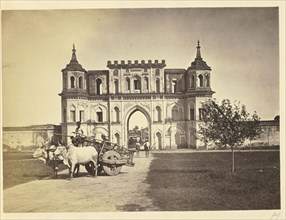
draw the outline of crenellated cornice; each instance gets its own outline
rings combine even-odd
[[[131,60],[128,60],[126,63],[124,60],[118,61],[116,60],[112,62],[110,61],[107,62],[107,67],[110,69],[124,69],[141,68],[164,68],[166,65],[165,60],[163,60],[160,62],[157,60],[156,60],[153,62],[152,60],[144,61],[146,60],[141,60],[141,62],[138,62],[138,60],[134,60],[133,64]]]

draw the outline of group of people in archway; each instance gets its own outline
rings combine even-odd
[[[144,143],[139,137],[132,137],[132,135],[129,139],[128,143],[128,147],[129,149],[134,151],[135,152],[136,150],[136,155],[139,156],[140,154],[140,149],[142,145],[144,148],[145,153],[145,157],[149,157],[150,145],[148,139],[145,139]]]

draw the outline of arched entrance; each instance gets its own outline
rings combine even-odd
[[[160,132],[157,132],[156,135],[157,148],[161,150],[162,148],[162,136]]]
[[[181,148],[185,148],[186,147],[186,143],[185,132],[181,127],[177,125],[178,126],[172,126],[168,129],[169,143],[169,147],[175,149]]]
[[[146,110],[139,106],[137,106],[133,108],[126,114],[125,127],[124,131],[125,133],[125,144],[128,148],[128,144],[131,137],[141,143],[142,145],[147,138],[148,138],[150,145],[152,141],[151,136],[151,125],[150,127],[151,120],[150,116],[147,112]]]

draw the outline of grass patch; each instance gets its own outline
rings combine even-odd
[[[147,177],[147,181],[150,185],[149,194],[155,205],[159,207],[162,211],[213,210],[239,210],[280,209],[280,182],[279,159],[279,152],[235,152],[236,174],[231,174],[231,153],[225,152],[220,153],[187,153],[183,154],[173,153],[154,153],[154,159],[151,164],[150,170]]]
[[[52,168],[44,164],[41,160],[31,159],[31,153],[3,153],[3,188],[5,189],[11,187],[31,181],[41,179],[53,175],[53,171]],[[58,170],[62,170],[66,168],[64,165],[60,165]]]

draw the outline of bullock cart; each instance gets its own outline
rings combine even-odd
[[[133,167],[135,165],[133,162],[133,157],[134,151],[118,145],[109,141],[104,138],[102,140],[96,139],[93,137],[88,137],[81,134],[76,136],[69,136],[71,139],[73,144],[78,147],[81,146],[83,147],[87,146],[91,146],[95,147],[98,153],[97,165],[98,169],[97,170],[97,174],[104,173],[107,175],[112,176],[118,175],[124,165]],[[57,177],[58,165],[64,162],[59,155],[54,155],[53,159],[47,159],[47,165],[49,165],[53,168],[55,177]],[[94,166],[92,162],[91,162],[87,164],[86,163],[85,168],[91,176],[94,172]],[[74,172],[77,176],[79,169],[79,165],[75,168]],[[60,134],[54,134],[57,135],[64,135]]]
[[[93,146],[97,149],[98,153],[98,174],[102,172],[110,176],[118,175],[119,174],[121,170],[123,165],[129,166],[133,167],[135,165],[132,160],[134,152],[133,150],[130,150],[119,145],[108,141],[109,140],[99,140],[92,138],[85,138],[83,142],[84,142],[84,145]],[[88,168],[86,167],[87,170],[90,174],[92,171],[92,167]]]

